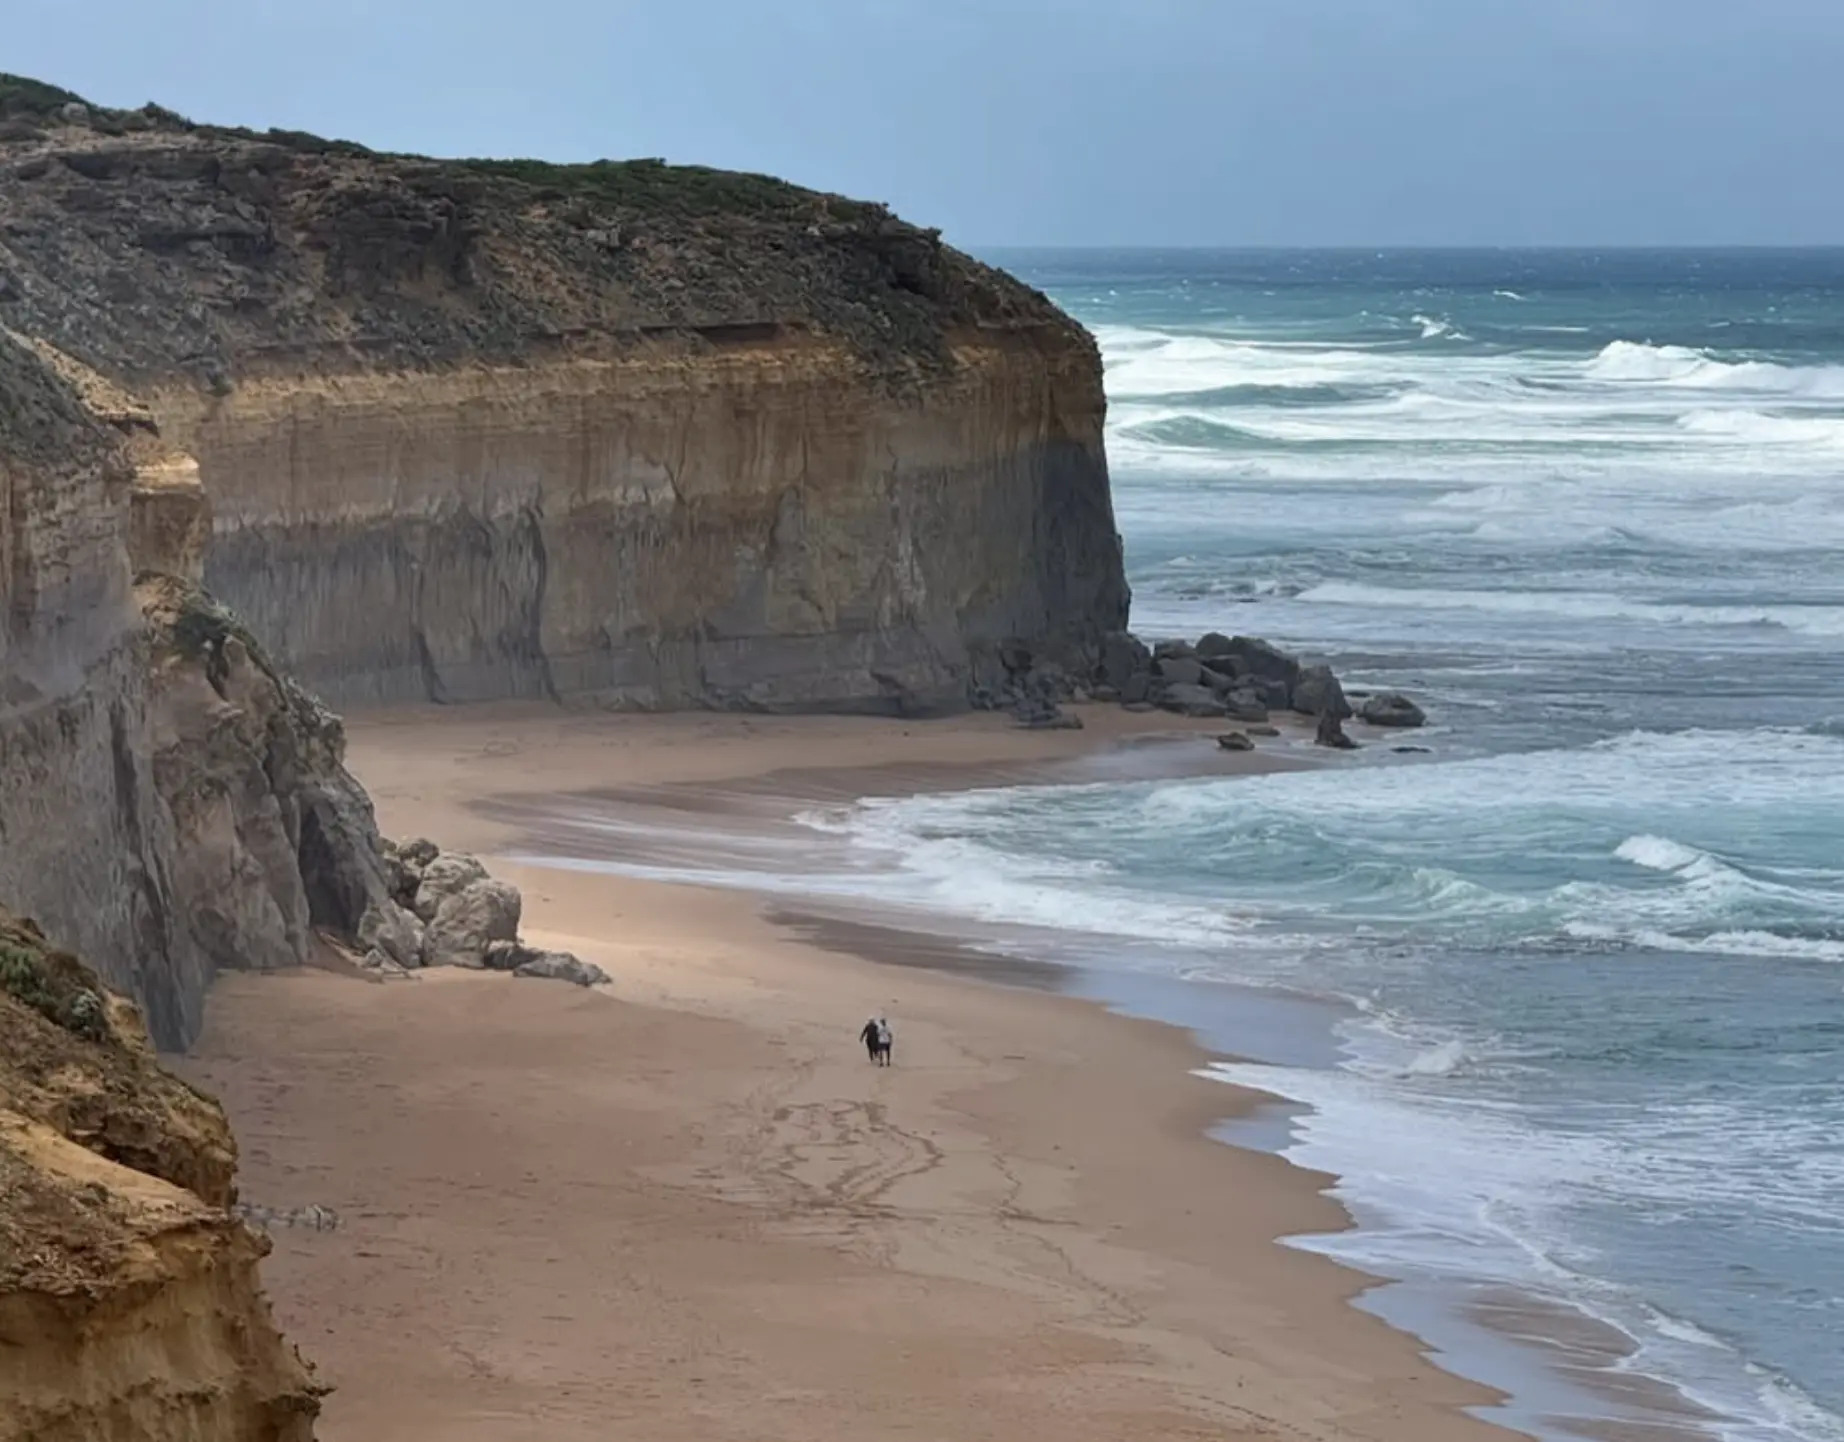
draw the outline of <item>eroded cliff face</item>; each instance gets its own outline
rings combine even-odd
[[[1100,398],[1084,394],[1080,357],[1016,340],[978,339],[956,349],[950,368],[896,396],[846,347],[805,337],[718,349],[660,342],[631,357],[345,378],[339,382],[253,381],[220,400],[166,392],[157,401],[173,434],[200,456],[220,523],[206,562],[206,579],[309,685],[352,702],[592,694],[639,704],[927,709],[959,703],[978,653],[1014,635],[1081,645],[1107,579],[1111,529],[1099,443]]]
[[[39,917],[57,943],[86,952],[110,986],[138,999],[159,1044],[182,1049],[199,1029],[206,986],[215,971],[300,965],[330,938],[417,965],[416,924],[392,901],[370,803],[344,766],[341,724],[270,662],[255,639],[182,573],[198,569],[206,523],[194,466],[160,434],[145,406],[47,345],[0,332],[0,553],[6,622],[0,641],[0,895]]]
[[[1040,296],[880,210],[759,178],[641,164],[582,167],[410,161],[300,138],[197,129],[161,113],[95,114],[80,122],[43,114],[0,147],[0,315],[142,396],[174,446],[196,459],[215,519],[203,575],[288,668],[336,703],[579,694],[624,704],[917,711],[960,704],[1001,641],[1019,639],[1046,657],[1087,657],[1127,608],[1102,446],[1103,390],[1093,341]]]
[[[74,389],[30,345],[0,333],[0,597],[6,602],[0,654],[0,897],[47,920],[61,943],[95,958],[110,984],[142,1001],[157,1036],[170,1042],[190,1036],[206,979],[204,963],[176,918],[167,866],[176,844],[155,792],[146,747],[145,650],[125,542],[134,472],[121,438],[90,412]]]
[[[310,1442],[319,1395],[304,1364],[276,1333],[257,1279],[257,1264],[269,1244],[231,1216],[236,1150],[220,1108],[157,1066],[134,1008],[106,991],[81,963],[52,949],[35,927],[0,909],[0,1442]]]

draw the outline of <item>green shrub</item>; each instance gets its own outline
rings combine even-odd
[[[12,939],[0,941],[0,988],[20,1002],[67,1031],[94,1041],[103,1041],[108,1035],[106,1010],[102,996],[87,982],[81,970],[72,960]]]
[[[690,215],[737,214],[768,218],[824,210],[838,220],[859,220],[872,215],[877,207],[811,191],[774,177],[695,166],[676,166],[655,158],[568,165],[532,159],[475,159],[452,162],[470,172],[525,184],[547,198],[587,200],[635,210]]]
[[[49,117],[69,103],[87,103],[74,93],[52,85],[26,77],[0,73],[0,117],[11,118]]]

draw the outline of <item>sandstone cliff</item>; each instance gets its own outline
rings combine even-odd
[[[51,949],[34,927],[0,910],[0,1442],[309,1442],[319,1397],[306,1368],[275,1332],[255,1271],[268,1243],[233,1218],[235,1147],[220,1108],[158,1067],[136,1014],[74,959]]]
[[[0,588],[6,616],[0,646],[0,894],[40,918],[58,943],[83,950],[111,986],[137,998],[160,1045],[181,1048],[197,1033],[206,985],[217,969],[291,966],[309,959],[326,934],[410,966],[419,962],[419,926],[393,901],[369,801],[344,766],[340,723],[298,688],[236,622],[182,573],[199,566],[205,506],[188,459],[170,448],[144,406],[57,350],[0,334]]]
[[[203,575],[288,669],[335,702],[581,695],[621,704],[913,710],[959,705],[1009,638],[1048,658],[1086,658],[1125,619],[1126,597],[1103,457],[1101,368],[1091,339],[1040,296],[881,210],[766,179],[640,162],[567,168],[520,162],[440,162],[376,155],[352,145],[192,126],[165,111],[101,112],[40,88],[0,85],[0,323],[37,337],[143,399],[171,445],[196,459],[215,517]]]

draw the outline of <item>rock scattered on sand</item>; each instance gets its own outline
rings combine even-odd
[[[545,951],[539,953],[515,969],[515,976],[566,981],[584,987],[606,984],[611,980],[602,969],[592,964],[584,962],[570,953]]]
[[[523,901],[515,886],[486,877],[444,897],[426,931],[425,960],[428,965],[453,965],[482,970],[487,965],[487,949],[495,942],[516,942]]]
[[[403,923],[414,931],[413,966],[447,966],[502,971],[524,976],[565,980],[586,986],[607,982],[606,973],[568,953],[547,951],[527,946],[517,935],[522,915],[522,896],[515,886],[491,877],[479,859],[465,853],[443,852],[430,840],[418,838],[401,843],[380,840],[382,859]],[[412,975],[398,963],[403,953],[368,937],[360,937],[367,946],[364,965],[387,979]]]
[[[1246,734],[1237,730],[1218,736],[1217,745],[1223,750],[1233,752],[1246,752],[1255,750],[1255,742]]]
[[[1357,744],[1343,730],[1342,719],[1331,709],[1320,714],[1314,740],[1316,745],[1333,749],[1349,750],[1357,749]]]

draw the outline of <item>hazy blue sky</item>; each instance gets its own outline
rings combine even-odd
[[[1844,0],[651,0],[83,0],[3,0],[0,68],[37,75],[117,105],[157,99],[198,119],[316,130],[390,149],[575,159],[648,155],[775,172],[818,187],[884,200],[964,244],[1844,243]]]

